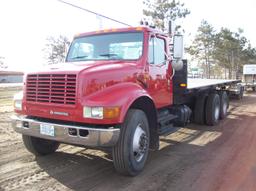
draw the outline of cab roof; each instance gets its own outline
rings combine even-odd
[[[168,36],[167,34],[153,28],[148,27],[144,26],[137,26],[139,27],[134,27],[118,28],[106,29],[94,31],[90,32],[80,33],[74,36],[76,37],[73,38],[78,38],[80,37],[94,35],[99,34],[121,32],[127,32],[136,31],[149,32],[159,34],[164,36]]]

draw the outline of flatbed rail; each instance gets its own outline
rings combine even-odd
[[[194,78],[188,78],[187,81],[187,89],[196,89],[210,86],[221,85],[226,85],[234,83],[238,83],[242,81],[240,80],[232,80],[216,79],[210,79]]]

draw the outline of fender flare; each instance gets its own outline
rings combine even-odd
[[[112,107],[119,106],[120,108],[120,115],[118,119],[114,122],[121,123],[124,121],[126,114],[132,104],[138,99],[142,97],[146,97],[151,100],[155,104],[153,100],[149,94],[142,87],[137,84],[130,82],[126,82],[124,83],[120,83],[104,89],[100,91],[94,93],[88,96],[84,99],[82,101],[83,104],[89,106],[95,106]]]

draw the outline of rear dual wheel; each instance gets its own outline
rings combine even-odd
[[[223,119],[226,117],[228,108],[229,106],[229,100],[226,92],[221,90],[219,94],[215,93],[210,93],[208,96],[206,93],[202,94],[197,98],[195,107],[194,112],[194,121],[199,124],[205,124],[211,126],[215,125],[218,123],[219,119]]]
[[[205,124],[205,107],[207,98],[207,94],[206,93],[202,93],[201,95],[197,97],[194,111],[194,122],[201,125]]]
[[[226,91],[222,91],[219,93],[220,99],[220,119],[222,119],[226,118],[228,109],[229,107],[229,99]]]
[[[218,95],[219,94],[213,93],[209,95],[206,102],[205,116],[206,124],[210,126],[216,125],[218,123],[220,114],[220,96]]]

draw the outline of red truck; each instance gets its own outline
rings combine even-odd
[[[173,52],[170,52],[170,39],[168,35],[148,27],[130,27],[130,28],[96,31],[75,36],[67,55],[65,63],[51,66],[43,71],[28,73],[25,77],[23,91],[14,97],[14,104],[16,115],[12,117],[12,125],[16,132],[21,133],[25,147],[35,155],[45,155],[55,152],[58,148],[60,143],[89,147],[96,147],[101,148],[108,147],[112,149],[113,162],[116,170],[122,174],[134,176],[143,170],[149,153],[149,149],[155,150],[159,149],[159,136],[173,132],[191,121],[199,124],[216,125],[219,120],[226,117],[229,103],[228,93],[242,94],[242,92],[233,88],[239,81],[233,80],[199,80],[187,79],[187,73],[186,60],[182,60],[182,37],[178,35],[174,36]]]

